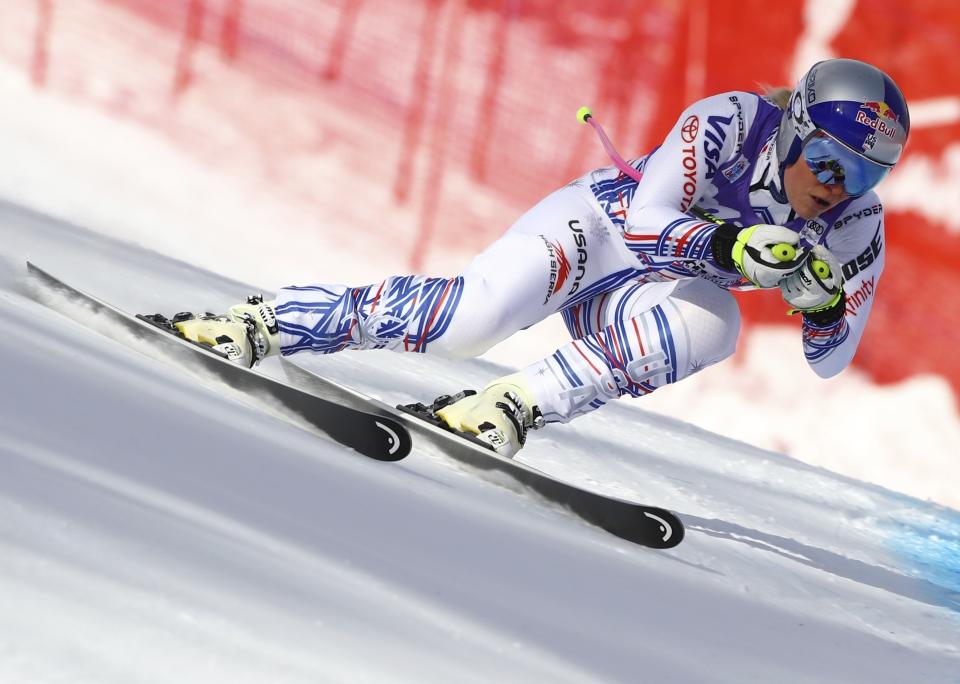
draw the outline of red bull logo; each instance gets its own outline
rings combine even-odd
[[[856,116],[856,121],[890,138],[894,138],[896,134],[899,121],[899,116],[888,104],[882,101],[869,101],[862,104]],[[868,111],[872,116],[867,115]]]
[[[877,116],[890,120],[895,123],[899,122],[899,117],[892,109],[889,105],[882,101],[870,101],[862,104],[860,109],[865,109],[872,112]]]

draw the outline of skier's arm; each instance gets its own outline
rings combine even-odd
[[[644,161],[643,174],[627,214],[624,237],[633,251],[656,257],[715,261],[711,248],[711,240],[716,230],[715,224],[685,214],[705,196],[712,196],[714,177],[721,166],[735,158],[741,150],[746,130],[757,109],[756,97],[746,93],[725,93],[698,101],[684,111],[662,144]]]
[[[804,354],[810,366],[820,377],[829,378],[846,368],[852,361],[867,323],[884,263],[884,229],[881,206],[873,193],[851,205],[846,216],[842,217],[828,238],[828,248],[842,265],[842,297],[835,315],[828,311],[803,315],[802,332]]]

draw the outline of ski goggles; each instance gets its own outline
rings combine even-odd
[[[846,194],[852,197],[863,195],[874,187],[891,171],[892,167],[872,161],[859,154],[821,130],[817,130],[808,138],[803,147],[803,156],[808,166],[820,183],[842,185]]]

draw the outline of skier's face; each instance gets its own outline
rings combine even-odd
[[[849,197],[840,183],[825,184],[820,182],[801,157],[793,164],[787,167],[784,172],[784,188],[789,202],[799,216],[805,219],[813,219]]]

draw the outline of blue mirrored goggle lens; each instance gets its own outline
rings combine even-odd
[[[881,165],[871,161],[847,148],[840,143],[828,137],[818,135],[813,137],[804,145],[803,154],[808,166],[821,183],[830,184],[842,184],[846,193],[851,196],[863,195],[878,184],[890,171],[892,167]]]

